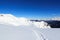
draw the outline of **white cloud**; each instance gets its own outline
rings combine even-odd
[[[17,26],[32,26],[40,28],[50,28],[50,27],[47,23],[43,21],[39,22],[33,22],[26,18],[22,17],[18,18],[10,14],[0,14],[0,24],[12,25]]]
[[[50,20],[55,20],[60,21],[60,17],[55,17]]]

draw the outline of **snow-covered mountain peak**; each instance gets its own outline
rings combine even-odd
[[[10,24],[14,25],[16,21],[16,17],[12,16],[14,15],[8,14],[0,14],[0,24],[8,24],[6,25]]]
[[[16,26],[25,25],[25,26],[30,24],[29,23],[29,22],[27,18],[22,17],[18,18],[10,14],[0,14],[0,24],[8,24],[6,25],[11,24]]]

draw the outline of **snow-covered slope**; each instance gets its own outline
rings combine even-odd
[[[29,26],[27,27],[32,26],[40,28],[49,28],[51,27],[47,24],[49,23],[43,22],[45,21],[37,22],[33,22],[28,19],[23,17],[19,17],[19,18],[14,16],[10,14],[0,14],[0,24],[8,25],[21,26]]]
[[[44,40],[44,38],[42,36],[45,36],[40,34],[40,32],[37,32],[37,31],[31,28],[28,28],[28,27],[13,27],[13,26],[0,25],[0,40]],[[45,38],[46,39],[46,38]]]
[[[16,26],[25,25],[26,26],[27,25],[28,26],[29,25],[29,21],[25,18],[21,17],[22,18],[18,18],[10,14],[0,14],[0,24],[4,24],[8,25],[8,24]],[[3,15],[3,16],[2,17],[2,15]]]
[[[8,25],[10,26],[4,25],[0,25],[0,40],[60,40],[60,29],[55,29],[53,28],[51,29],[52,28],[48,29],[34,28],[34,29],[26,27],[18,27],[12,26]]]

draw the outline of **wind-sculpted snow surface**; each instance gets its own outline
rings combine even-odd
[[[36,29],[38,28],[34,28],[24,27],[26,26],[22,27],[23,26],[19,27],[16,27],[12,26],[8,25],[10,26],[4,25],[0,25],[0,40],[44,40],[44,34],[42,38],[41,34],[42,35],[40,31],[38,33]],[[46,39],[46,38],[45,37],[45,39]]]
[[[49,28],[45,29],[38,28],[34,28],[24,27],[26,26],[22,27],[24,26],[18,27],[17,27],[9,25],[10,26],[6,25],[0,25],[0,40],[60,40],[60,29],[52,29],[54,28],[50,29],[52,28],[48,29]]]
[[[23,17],[19,17],[19,18],[14,16],[10,14],[0,14],[0,24],[8,25],[12,25],[17,27],[18,26],[29,26],[27,27],[32,26],[39,28],[50,28],[50,26],[48,25],[49,24],[43,21],[39,22],[33,22],[28,19]]]

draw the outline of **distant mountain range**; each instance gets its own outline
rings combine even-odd
[[[51,21],[45,21],[53,28],[60,28],[60,21],[56,21],[55,20]]]

